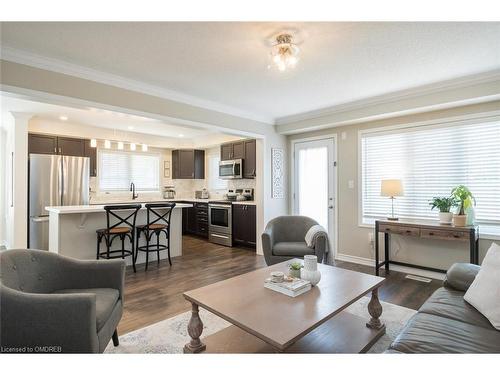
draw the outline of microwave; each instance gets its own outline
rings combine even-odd
[[[219,161],[219,179],[239,179],[243,178],[243,159],[236,159],[234,160]]]

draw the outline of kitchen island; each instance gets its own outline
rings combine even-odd
[[[74,258],[79,259],[96,259],[97,247],[96,230],[102,228],[106,228],[106,212],[103,205],[84,205],[80,206],[50,206],[45,208],[49,213],[49,251]],[[182,256],[182,208],[192,207],[192,204],[186,203],[177,203],[171,215],[170,249],[171,257]],[[136,225],[147,224],[145,204],[143,204],[137,215]],[[136,263],[139,264],[145,262],[145,252],[139,252]],[[168,258],[167,251],[160,251],[160,259]],[[145,245],[144,235],[140,237],[139,246]],[[131,265],[132,261],[131,257],[125,257],[127,265]],[[149,261],[156,260],[154,254],[150,254]],[[101,252],[105,250],[105,246],[103,242],[101,245]],[[129,246],[128,241],[126,241],[126,246]]]

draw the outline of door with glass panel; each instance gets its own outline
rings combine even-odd
[[[334,152],[335,143],[333,138],[298,142],[294,144],[294,187],[293,206],[295,215],[302,215],[310,217],[314,219],[329,232],[330,244],[334,243],[335,211],[336,198],[335,193],[334,168],[335,167]]]

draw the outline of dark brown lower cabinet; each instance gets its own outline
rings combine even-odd
[[[254,248],[256,247],[256,205],[233,204],[232,209],[233,224],[232,228],[233,242],[236,245],[241,245]]]
[[[183,234],[192,234],[197,235],[208,238],[208,204],[204,203],[193,203],[193,207],[183,208]]]

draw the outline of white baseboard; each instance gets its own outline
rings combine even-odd
[[[416,268],[390,264],[390,269],[396,271],[430,278],[440,280],[444,280],[446,274],[432,271],[423,270]],[[374,267],[375,260],[366,258],[344,254],[336,253],[336,260],[354,263]]]

